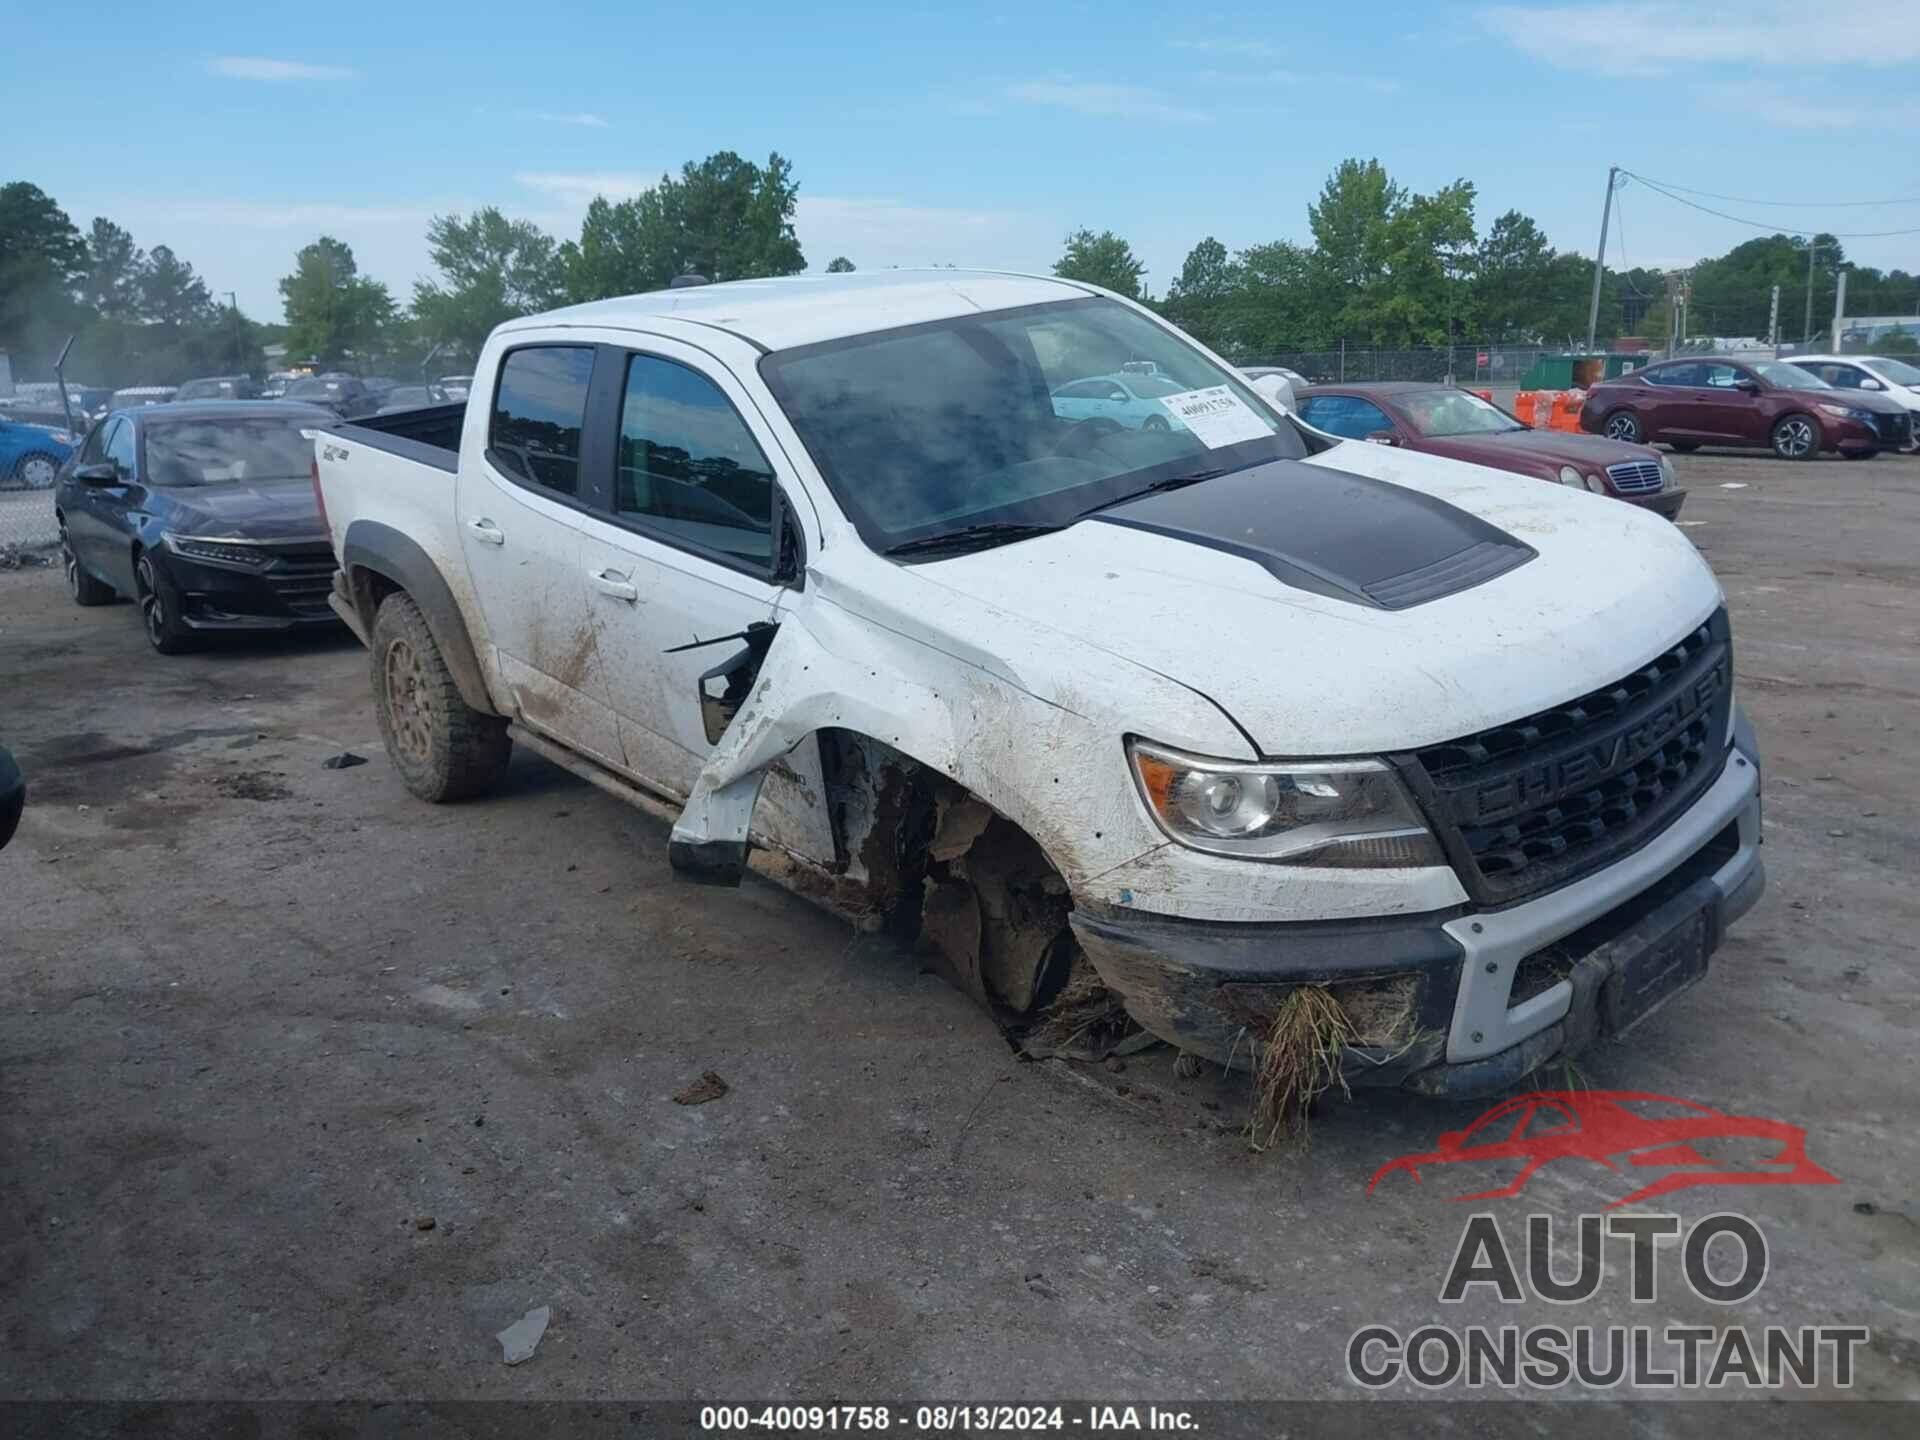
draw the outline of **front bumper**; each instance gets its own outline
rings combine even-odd
[[[1342,1055],[1348,1083],[1399,1086],[1424,1093],[1465,1097],[1499,1092],[1537,1068],[1625,1030],[1705,973],[1675,973],[1657,993],[1629,993],[1647,982],[1647,959],[1689,926],[1708,957],[1761,894],[1760,769],[1750,731],[1743,724],[1720,777],[1685,811],[1644,846],[1600,871],[1520,904],[1377,919],[1263,924],[1191,921],[1091,906],[1075,908],[1073,928],[1090,961],[1142,1026],[1169,1042],[1225,1065],[1252,1063],[1281,996],[1298,983],[1327,983],[1352,1016],[1367,1013],[1376,1033],[1362,1032]]]
[[[1625,502],[1658,514],[1669,520],[1675,520],[1683,507],[1687,492],[1682,488],[1671,486],[1660,491],[1644,495],[1619,495],[1615,497]]]
[[[179,619],[193,630],[284,630],[338,622],[327,601],[334,562],[330,550],[321,553],[305,546],[284,549],[261,548],[262,561],[257,567],[242,569],[230,565],[205,563],[169,550],[164,557],[165,571],[178,596]]]

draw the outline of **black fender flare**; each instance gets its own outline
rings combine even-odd
[[[419,607],[466,704],[485,714],[501,714],[490,693],[462,612],[441,570],[416,541],[390,526],[369,519],[350,522],[341,547],[340,564],[348,579],[350,596],[370,636],[375,615],[369,592],[356,578],[361,570],[382,576],[405,591]]]

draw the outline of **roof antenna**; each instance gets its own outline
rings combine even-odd
[[[673,276],[669,283],[669,289],[688,288],[707,285],[711,282],[705,276],[691,272]]]

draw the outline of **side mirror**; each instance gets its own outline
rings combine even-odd
[[[1370,432],[1363,438],[1369,443],[1391,446],[1397,446],[1400,442],[1397,433],[1391,430],[1382,429]]]
[[[1858,388],[1862,390],[1881,391],[1885,388],[1879,380],[1868,377],[1862,379]]]
[[[1760,387],[1757,381],[1748,378],[1740,378],[1735,381],[1733,388],[1747,395],[1755,395],[1759,393]]]
[[[118,469],[112,462],[102,461],[74,467],[72,478],[80,484],[94,487],[113,486],[122,483]]]

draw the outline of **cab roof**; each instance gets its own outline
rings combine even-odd
[[[501,329],[511,331],[567,326],[647,330],[662,318],[726,330],[768,352],[985,311],[1087,297],[1100,293],[1091,287],[1060,279],[1003,272],[948,269],[905,269],[736,281],[649,292],[579,305],[507,323]]]

